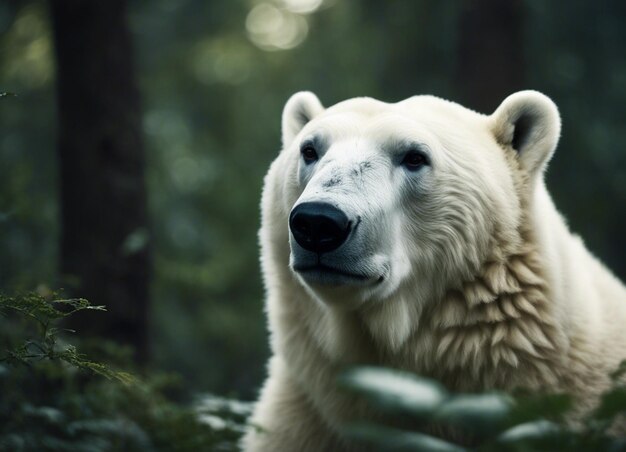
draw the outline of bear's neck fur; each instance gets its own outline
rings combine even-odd
[[[480,273],[473,280],[464,282],[461,288],[448,291],[440,302],[426,308],[422,317],[424,323],[417,335],[429,334],[433,336],[433,347],[423,361],[424,371],[440,379],[454,388],[468,390],[494,387],[501,388],[521,383],[516,375],[522,374],[524,387],[542,388],[547,385],[554,387],[561,377],[555,364],[563,361],[567,351],[567,339],[554,321],[554,306],[550,304],[547,283],[542,276],[541,258],[532,247],[526,247],[504,260],[487,262]]]
[[[379,350],[377,362],[438,379],[452,389],[469,391],[490,388],[504,389],[519,386],[530,388],[558,387],[560,379],[567,378],[560,370],[568,352],[569,342],[563,331],[558,328],[547,282],[543,276],[541,257],[530,243],[526,242],[518,252],[496,260],[487,260],[473,279],[465,281],[455,288],[447,291],[441,299],[425,305],[419,315],[419,322],[401,343],[394,344],[389,338],[377,337],[380,333],[367,317],[361,317],[370,332],[372,344]],[[399,311],[397,322],[404,322],[407,318]]]
[[[509,149],[508,154],[522,213],[517,230],[508,232],[505,239],[503,231],[494,230],[491,252],[473,276],[457,283],[435,299],[429,301],[419,308],[419,325],[415,325],[400,344],[378,340],[375,328],[369,328],[374,343],[378,344],[382,361],[427,376],[435,377],[455,390],[480,390],[488,388],[505,389],[520,386],[531,388],[559,387],[562,380],[570,378],[561,371],[566,367],[561,365],[570,351],[570,343],[563,330],[558,328],[556,309],[544,268],[543,256],[539,253],[531,214],[534,183],[520,168]],[[372,321],[364,316],[363,321],[367,324]]]

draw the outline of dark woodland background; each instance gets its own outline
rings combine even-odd
[[[108,308],[108,313],[80,313],[70,325],[82,336],[118,342],[134,349],[134,361],[148,368],[177,372],[189,391],[210,391],[252,400],[262,380],[268,352],[257,244],[262,177],[280,147],[280,113],[287,98],[297,90],[313,90],[327,106],[350,97],[366,95],[393,102],[417,94],[434,94],[490,114],[504,97],[516,90],[530,88],[544,92],[558,104],[563,118],[562,139],[546,180],[559,209],[592,250],[622,279],[626,279],[626,52],[626,3],[617,1],[468,0],[384,2],[380,1],[254,0],[52,1],[3,0],[0,4],[0,92],[15,93],[0,97],[0,292],[64,290]]]

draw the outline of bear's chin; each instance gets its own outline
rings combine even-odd
[[[385,276],[371,277],[335,271],[327,271],[316,269],[302,271],[294,270],[296,278],[310,296],[324,305],[341,309],[352,310],[375,301],[379,298],[377,294],[385,287]]]
[[[384,280],[384,276],[372,276],[357,272],[354,272],[336,268],[321,264],[310,266],[294,266],[294,271],[296,271],[301,278],[309,284],[325,286],[344,287],[342,286],[354,287],[367,286],[380,283]]]

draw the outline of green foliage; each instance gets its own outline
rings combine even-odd
[[[121,382],[128,383],[132,381],[132,377],[127,373],[113,371],[103,364],[91,361],[77,351],[75,346],[60,342],[59,333],[62,331],[71,332],[67,329],[61,330],[53,325],[60,320],[77,312],[87,310],[94,310],[105,311],[104,306],[94,306],[84,299],[50,299],[32,292],[18,297],[8,297],[0,294],[0,315],[5,317],[9,316],[11,311],[18,314],[21,320],[31,321],[26,328],[36,334],[34,338],[25,339],[20,344],[6,350],[6,355],[0,358],[0,362],[6,362],[10,364],[20,363],[26,365],[46,359],[52,361],[57,360],[81,369],[86,369],[111,379],[116,379]]]
[[[357,440],[368,444],[375,447],[375,450],[382,451],[406,452],[419,451],[444,452],[463,452],[463,448],[429,435],[390,428],[382,426],[362,423],[352,426],[347,429],[348,435]]]
[[[410,373],[397,371],[393,372],[382,372],[377,368],[362,367],[344,374],[340,379],[340,383],[344,386],[358,391],[378,408],[384,411],[398,412],[402,411],[410,414],[427,416],[432,414],[444,401],[447,397],[445,389],[436,382],[426,381]]]
[[[0,450],[23,451],[39,450],[90,451],[128,450],[157,451],[236,450],[236,443],[243,430],[249,410],[249,404],[208,395],[198,398],[195,403],[180,403],[185,396],[185,389],[180,379],[165,374],[150,374],[141,378],[116,370],[79,352],[77,347],[67,343],[67,333],[73,332],[62,327],[62,320],[77,312],[89,309],[104,312],[104,307],[91,305],[84,299],[59,299],[51,294],[47,296],[29,293],[12,297],[0,296],[0,342],[5,348],[0,361]],[[127,352],[103,340],[92,352],[130,367]]]
[[[448,392],[437,382],[402,372],[382,368],[362,367],[347,372],[340,379],[340,384],[345,388],[367,399],[371,406],[388,414],[390,423],[402,419],[403,430],[387,426],[385,421],[380,424],[358,423],[348,427],[346,433],[359,441],[375,446],[376,450],[395,451],[459,451],[471,446],[472,450],[485,451],[511,450],[515,451],[546,450],[553,451],[626,450],[626,441],[611,435],[611,430],[619,422],[623,423],[626,412],[626,388],[616,381],[616,387],[603,395],[601,404],[595,411],[587,415],[582,423],[574,425],[566,419],[572,408],[571,398],[566,395],[519,395],[514,398],[508,395],[495,392],[479,394],[456,394]],[[437,432],[458,441],[445,441],[436,437]]]

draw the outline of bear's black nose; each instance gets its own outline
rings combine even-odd
[[[289,225],[294,238],[301,247],[307,250],[318,253],[330,252],[338,248],[347,238],[350,232],[351,224],[345,213],[333,206],[327,203],[315,202],[306,202],[295,207],[290,214]]]

